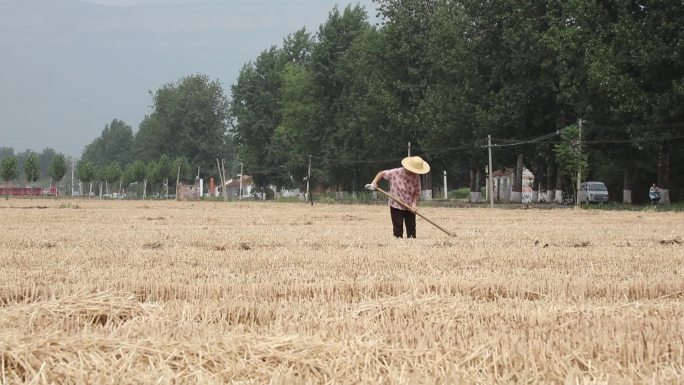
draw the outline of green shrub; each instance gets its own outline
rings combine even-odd
[[[451,199],[469,199],[470,195],[470,189],[467,187],[462,187],[462,188],[451,190],[448,193],[448,198]]]

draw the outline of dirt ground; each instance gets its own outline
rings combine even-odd
[[[453,239],[419,218],[417,239],[393,239],[388,207],[373,205],[311,205],[264,202],[191,202],[13,199],[0,201],[0,384],[100,383],[105,384],[265,384],[442,384],[447,383],[680,384],[684,378],[684,213],[530,209],[526,210],[425,207],[422,214],[456,234]]]

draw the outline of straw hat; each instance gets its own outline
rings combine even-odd
[[[407,157],[402,160],[402,166],[409,171],[418,174],[425,174],[430,171],[430,167],[428,163],[418,156],[414,156],[412,157]]]

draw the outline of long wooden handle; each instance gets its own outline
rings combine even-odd
[[[403,207],[419,216],[445,233],[451,237],[455,237],[455,235],[421,214],[417,211],[413,211],[413,208],[404,202],[399,198],[390,193],[385,191],[378,187],[374,188],[384,194],[389,198],[393,200],[403,206]]]

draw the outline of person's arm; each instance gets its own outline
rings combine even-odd
[[[414,214],[417,210],[417,204],[419,200],[421,191],[421,188],[420,177],[418,177],[415,187],[414,194],[412,198],[412,202],[409,202],[413,212]]]
[[[379,182],[384,176],[384,170],[377,173],[377,174],[371,183],[374,187],[377,187]]]
[[[420,196],[420,192],[417,193],[413,195],[415,196],[412,197],[411,208],[414,213],[417,211],[417,204]]]

